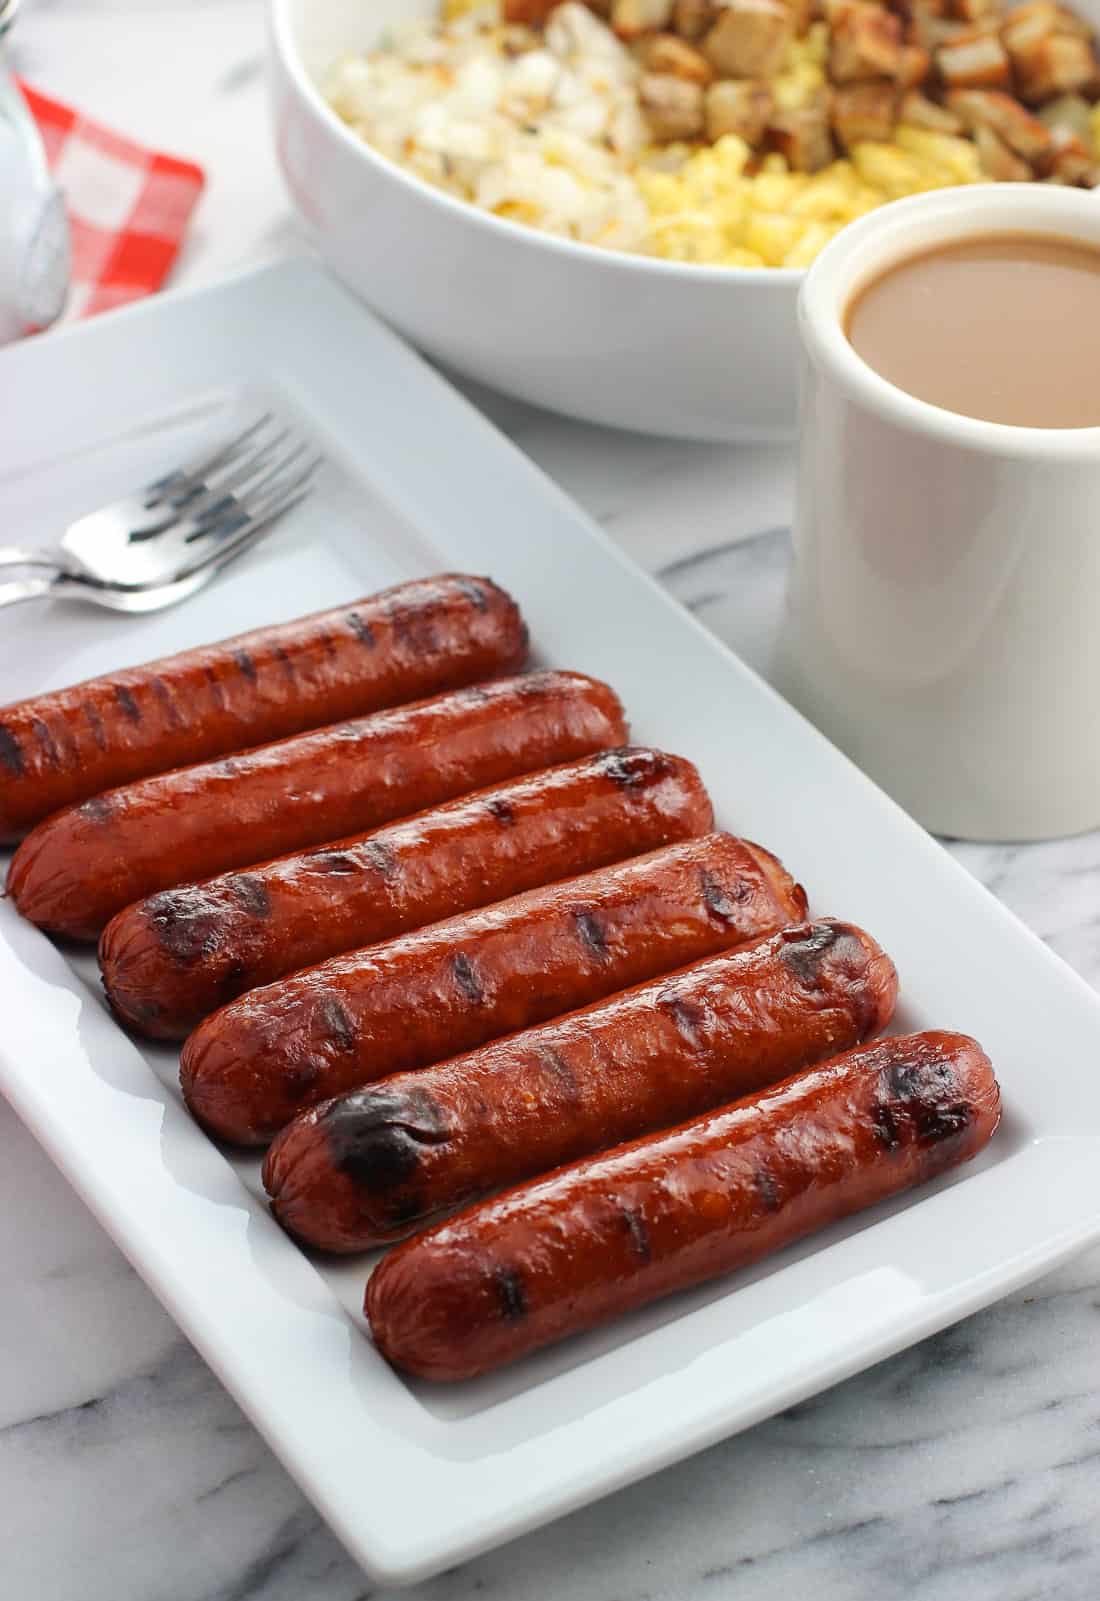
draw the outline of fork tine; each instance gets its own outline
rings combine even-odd
[[[200,521],[256,475],[279,447],[292,437],[290,428],[285,428],[257,449],[246,454],[237,466],[226,465],[207,476],[207,481],[173,502],[191,517]]]
[[[233,533],[242,522],[266,515],[268,506],[308,481],[322,461],[320,456],[314,457],[305,468],[291,475],[290,470],[308,448],[303,442],[266,473],[245,492],[239,491],[220,500],[197,519],[198,526],[185,537],[188,544],[221,539]]]
[[[251,516],[243,517],[218,541],[208,540],[202,554],[180,571],[180,578],[192,576],[209,568],[219,568],[237,555],[250,548],[269,533],[278,519],[304,501],[311,492],[312,486],[308,481],[319,462],[312,465],[308,474],[301,474],[297,486],[289,494],[278,497],[268,497],[267,502]]]
[[[166,498],[166,492],[172,489],[193,485],[228,462],[246,442],[263,429],[273,418],[273,412],[267,411],[259,418],[208,456],[196,459],[150,483],[144,491],[144,503],[149,510]]]

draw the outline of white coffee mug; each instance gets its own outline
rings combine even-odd
[[[1043,430],[989,423],[943,410],[906,394],[865,365],[844,335],[845,312],[860,289],[893,263],[941,243],[996,233],[1043,233],[1100,245],[1100,193],[1015,183],[926,193],[873,212],[842,231],[818,258],[803,287],[799,311],[803,356],[802,428],[794,561],[777,667],[782,691],[927,828],[967,839],[1022,840],[1069,834],[1100,825],[1100,427]],[[1096,350],[1097,407],[1100,411],[1100,325],[1080,329]]]

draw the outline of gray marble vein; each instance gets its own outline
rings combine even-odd
[[[1100,1249],[1079,1257],[1028,1290],[733,1440],[431,1582],[416,1593],[428,1601],[782,1601],[795,1593],[823,1601],[1099,1601],[1100,1391]],[[0,1598],[16,1601],[386,1601],[349,1559],[221,1387],[9,1110],[0,1106],[0,1268],[5,1286],[0,1352]],[[42,87],[127,132],[204,162],[209,183],[176,279],[193,286],[304,243],[287,210],[264,119],[261,0],[28,0],[14,40],[21,69]],[[765,673],[782,597],[793,489],[790,452],[655,442],[565,421],[466,386],[473,399],[703,621]],[[1100,835],[1030,847],[953,845],[961,861],[1091,983],[1100,985]]]

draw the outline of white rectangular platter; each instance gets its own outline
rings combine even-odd
[[[807,885],[813,909],[863,923],[895,957],[904,987],[899,1027],[954,1027],[976,1034],[995,1059],[1007,1112],[996,1141],[975,1166],[806,1242],[738,1278],[685,1295],[485,1380],[448,1390],[404,1381],[377,1356],[360,1317],[365,1263],[330,1268],[300,1255],[265,1212],[253,1162],[231,1163],[192,1126],[178,1099],[175,1053],[138,1047],[108,1017],[88,957],[70,958],[0,904],[0,1087],[367,1571],[382,1582],[416,1581],[748,1426],[984,1305],[1100,1235],[1100,1000],[784,702],[622,556],[593,524],[437,376],[317,268],[290,263],[194,296],[166,298],[0,354],[5,423],[0,468],[0,512],[7,537],[46,542],[70,517],[167,469],[225,423],[226,397],[245,387],[294,417],[328,455],[320,490],[264,547],[201,596],[155,618],[127,619],[70,606],[8,611],[0,619],[0,702],[358,595],[407,575],[452,567],[489,574],[515,593],[528,615],[539,660],[608,678],[623,696],[637,739],[685,753],[701,766],[722,825],[769,845]]]

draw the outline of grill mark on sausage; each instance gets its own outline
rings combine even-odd
[[[847,927],[828,924],[813,924],[786,931],[778,955],[799,981],[808,988],[816,988],[820,982],[822,962],[827,954],[837,957],[842,954],[845,946],[849,947],[853,956],[863,954],[863,947],[853,932]]]
[[[131,691],[126,685],[118,684],[115,688],[115,697],[125,716],[132,722],[136,724],[141,722],[141,711]]]
[[[529,674],[520,678],[514,687],[520,695],[528,699],[545,699],[554,692],[554,686],[552,682],[553,674],[546,672]]]
[[[268,918],[271,912],[271,902],[269,890],[263,880],[256,874],[243,873],[235,875],[227,880],[227,887],[240,907],[249,915],[260,920]]]
[[[633,1208],[623,1206],[620,1211],[634,1253],[641,1262],[650,1263],[652,1256],[651,1242],[644,1218],[640,1212]]]
[[[335,994],[329,993],[322,997],[318,1007],[318,1019],[324,1031],[341,1051],[349,1053],[354,1051],[356,1042],[354,1026],[349,1013]]]
[[[754,1174],[754,1186],[761,1203],[767,1212],[775,1214],[780,1209],[780,1197],[777,1181],[773,1173],[767,1165],[761,1165]]]
[[[484,990],[472,964],[463,952],[457,952],[452,959],[452,971],[459,988],[467,1000],[476,1005],[482,1005],[485,1000]]]
[[[204,669],[204,675],[210,687],[211,693],[215,706],[220,710],[224,710],[226,706],[226,697],[224,688],[214,671],[213,667],[208,664]]]
[[[587,950],[599,960],[607,960],[610,953],[605,930],[592,908],[578,907],[573,910],[574,922],[581,940]]]
[[[319,851],[311,854],[310,860],[316,869],[326,874],[337,876],[356,874],[362,871],[362,864],[347,852],[331,851]]]
[[[489,609],[489,598],[485,586],[474,579],[467,577],[460,577],[457,581],[457,586],[462,594],[471,600],[477,611],[484,613]]]
[[[103,722],[98,710],[91,701],[82,702],[82,709],[87,723],[91,732],[93,741],[100,751],[106,750],[107,746],[106,736]]]
[[[332,634],[324,627],[318,629],[316,635],[317,641],[327,656],[332,657],[336,652],[336,647]]]
[[[46,722],[41,717],[33,717],[31,721],[31,728],[37,742],[49,766],[58,766],[61,760],[61,754],[51,731]]]
[[[961,1133],[969,1126],[972,1120],[972,1110],[965,1102],[946,1106],[931,1105],[922,1102],[913,1110],[918,1139],[923,1144],[937,1143]]]
[[[288,1099],[295,1101],[303,1100],[314,1088],[321,1075],[321,1069],[318,1063],[310,1058],[296,1063],[288,1067],[282,1081],[284,1091]]]
[[[241,648],[233,651],[233,659],[246,679],[254,683],[257,677],[257,670],[255,662],[247,650]]]
[[[277,643],[272,645],[272,653],[279,662],[288,679],[293,683],[296,678],[296,668],[291,657],[283,646]]]
[[[448,1127],[438,1102],[425,1090],[368,1089],[340,1103],[322,1120],[330,1157],[335,1167],[361,1185],[383,1189],[403,1183],[415,1173],[421,1159],[421,1147],[442,1144],[448,1137]],[[402,1222],[419,1213],[419,1206],[405,1205],[392,1220]]]
[[[602,753],[593,759],[596,768],[620,787],[626,789],[640,788],[657,781],[671,772],[671,762],[659,752],[622,747]]]
[[[376,647],[376,635],[367,620],[356,610],[351,610],[346,615],[347,622],[352,631],[360,642],[370,650]]]
[[[693,1048],[698,1048],[706,1018],[706,1011],[702,1005],[679,994],[675,991],[671,990],[663,993],[659,998],[659,1005],[669,1015],[681,1037]]]
[[[878,1101],[873,1107],[871,1115],[871,1126],[880,1145],[887,1151],[895,1151],[901,1143],[896,1117],[890,1106],[882,1101]]]
[[[527,1315],[528,1305],[523,1281],[518,1269],[502,1266],[494,1269],[492,1276],[493,1284],[499,1303],[502,1315],[507,1320],[513,1322],[520,1321]]]
[[[171,728],[177,729],[183,726],[184,720],[167,684],[161,676],[155,674],[151,679],[151,686],[162,706],[168,723]]]
[[[730,885],[724,886],[713,873],[703,867],[700,872],[700,877],[703,899],[708,911],[723,922],[734,922],[738,915],[738,907],[752,896],[752,886],[745,878],[738,878]]]
[[[399,600],[390,602],[387,612],[397,640],[413,654],[432,653],[441,648],[436,629],[435,605],[410,605]]]
[[[394,879],[399,873],[399,861],[394,851],[381,840],[367,841],[363,848],[364,856],[385,881]]]
[[[21,777],[25,770],[23,754],[20,744],[11,730],[6,724],[0,724],[0,762],[14,777]]]
[[[81,815],[96,823],[106,822],[114,813],[114,803],[110,795],[98,795],[81,804],[79,810]]]
[[[564,1056],[552,1046],[540,1045],[536,1052],[537,1058],[542,1067],[551,1074],[564,1090],[570,1101],[577,1101],[580,1097],[580,1090],[575,1074]]]
[[[486,803],[486,808],[493,817],[504,826],[509,826],[515,823],[515,811],[511,804],[502,797],[492,797]]]
[[[198,901],[194,892],[186,890],[166,890],[153,895],[145,904],[146,917],[162,949],[180,965],[190,965],[217,947],[221,920],[215,907],[208,901]]]

